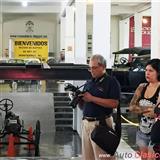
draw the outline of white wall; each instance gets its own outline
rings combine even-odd
[[[146,10],[145,9],[142,13],[141,11],[142,16],[151,16],[151,8],[150,8]]]
[[[31,34],[38,35],[47,35],[49,39],[49,52],[59,53],[60,49],[60,38],[59,40],[60,31],[59,27],[60,27],[58,23],[58,19],[54,17],[52,19],[47,16],[39,14],[34,14],[30,16],[20,16],[13,15],[11,19],[6,20],[5,21],[6,17],[4,17],[3,26],[3,50],[6,48],[8,48],[9,39],[11,34],[16,35],[23,35],[28,34],[26,31],[25,23],[29,20],[33,21],[34,23],[34,32]],[[119,44],[118,40],[119,34],[118,32],[119,28],[119,23],[118,25],[119,20],[118,16],[112,16],[111,19],[111,53],[118,50]],[[88,34],[92,34],[93,27],[92,20],[93,22],[92,16],[87,16],[87,32]],[[87,53],[87,57],[92,55],[88,55]]]
[[[10,35],[43,35],[47,35],[47,36],[49,40],[49,52],[53,52],[56,53],[57,51],[57,45],[58,47],[57,40],[57,20],[53,18],[53,20],[50,20],[44,17],[43,18],[39,15],[34,15],[30,16],[22,16],[19,18],[16,17],[16,16],[10,20],[6,21],[3,22],[3,49],[8,48],[8,46]],[[33,21],[34,25],[34,32],[30,33],[27,33],[26,31],[26,27],[25,25],[28,20],[29,20]]]
[[[111,19],[111,53],[115,51],[118,51],[119,49],[119,20],[120,20],[119,16],[112,16]],[[87,16],[87,32],[88,34],[92,34],[93,29],[93,25],[92,23],[93,19],[92,18],[94,17],[90,16]],[[88,55],[86,56],[90,56],[92,55]]]

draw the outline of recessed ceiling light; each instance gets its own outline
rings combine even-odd
[[[27,7],[28,6],[28,2],[27,1],[23,1],[22,4],[23,7]]]

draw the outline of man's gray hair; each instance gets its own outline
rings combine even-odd
[[[102,55],[98,54],[94,54],[96,55],[92,55],[90,59],[91,60],[97,60],[98,62],[98,64],[103,65],[106,67],[106,60],[105,59]]]

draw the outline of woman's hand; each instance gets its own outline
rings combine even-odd
[[[142,108],[138,106],[134,105],[135,106],[130,106],[129,109],[129,111],[137,114],[142,114]]]
[[[146,107],[142,107],[142,114],[145,116],[150,117],[154,117],[155,115],[154,111],[154,107],[153,106],[150,106]]]

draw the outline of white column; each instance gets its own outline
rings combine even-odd
[[[72,6],[67,6],[66,9],[66,14],[65,29],[65,62],[70,63],[74,63],[74,7]]]
[[[65,49],[65,19],[66,18],[62,17],[60,19],[60,50]]]
[[[111,10],[111,4],[110,0],[102,0],[104,1],[95,0],[93,3],[93,54],[100,54],[104,56],[104,57],[107,61],[107,68],[111,68],[113,64],[113,56],[110,52],[110,28]]]
[[[122,20],[119,22],[119,50],[126,48],[130,47],[129,46],[129,18]]]
[[[81,2],[78,0],[76,0],[75,4],[75,8],[76,12],[75,13],[75,63],[81,63],[86,64],[86,42],[87,44],[86,39],[87,35],[86,30],[86,3],[85,1]]]
[[[129,18],[127,18],[125,19],[120,21],[119,24],[119,50],[121,50],[125,48],[128,48],[129,46]],[[118,54],[118,59],[121,59],[119,58],[124,57],[128,59],[128,54],[120,54],[119,56]],[[118,63],[120,63],[119,61]]]
[[[85,1],[81,2],[78,0],[76,0],[75,3],[75,63],[80,64],[86,64],[86,39],[87,35],[86,28],[86,3]],[[82,111],[81,111],[78,106],[74,111],[74,115],[73,117],[74,119],[73,124],[73,128],[75,131],[76,129],[79,134],[81,137],[81,129],[82,115]],[[82,81],[74,81],[74,85],[79,86],[80,86],[86,82]]]
[[[2,4],[0,1],[0,57],[2,57],[3,53],[3,42],[2,44],[3,41],[3,37],[2,39],[3,35],[3,23],[2,10]]]
[[[160,33],[160,17],[159,19],[160,11],[160,2],[153,0],[152,0],[151,7],[152,5],[151,10],[151,18],[152,16],[151,23],[151,58],[160,58],[160,35],[159,37]]]
[[[141,13],[135,13],[134,16],[134,35],[135,45],[133,46],[138,47],[142,47],[142,17]]]

